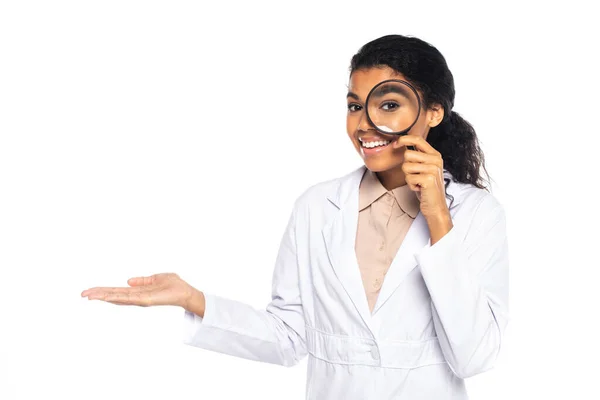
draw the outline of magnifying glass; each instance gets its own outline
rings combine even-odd
[[[365,108],[368,121],[377,131],[385,135],[393,135],[397,136],[406,135],[416,123],[420,114],[421,108],[421,103],[420,98],[414,86],[403,80],[390,79],[381,82],[371,89],[367,97]],[[416,150],[414,146],[406,146],[412,150]]]

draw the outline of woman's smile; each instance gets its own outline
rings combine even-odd
[[[373,137],[368,137],[360,137],[358,140],[363,153],[366,156],[375,155],[380,153],[386,149],[392,141],[388,140],[379,137],[371,136]]]

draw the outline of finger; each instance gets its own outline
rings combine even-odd
[[[440,169],[438,166],[431,164],[421,163],[407,162],[402,163],[402,169],[405,174],[430,174],[434,175],[439,174]]]
[[[82,297],[85,297],[92,293],[102,290],[110,289],[111,288],[94,287],[92,288],[91,288],[84,290],[81,294]]]
[[[82,297],[99,296],[103,296],[110,293],[128,293],[133,294],[142,293],[148,291],[147,287],[124,288],[110,287],[95,287],[97,288],[88,289],[82,293]]]
[[[88,289],[81,294],[87,293],[86,294],[86,295],[91,293],[98,292],[123,292],[138,291],[142,290],[142,288],[122,287],[93,287],[95,288]]]
[[[417,185],[416,181],[413,177],[412,175],[407,175],[405,179],[407,184],[412,191],[418,192],[420,191],[420,187]]]
[[[126,306],[137,305],[135,304],[130,304],[117,301],[107,301],[107,303],[109,303],[122,306]]]
[[[414,135],[403,135],[398,138],[397,142],[401,145],[406,145],[404,146],[413,145],[419,150],[428,154],[441,154],[437,150],[430,145],[422,136]]]
[[[154,275],[150,276],[140,277],[134,277],[129,279],[127,282],[130,286],[143,286],[152,284],[154,281]]]
[[[90,300],[100,300],[113,303],[117,303],[123,305],[140,305],[144,306],[149,305],[149,300],[148,296],[142,296],[142,292],[100,292],[89,295],[88,298]]]
[[[137,306],[146,307],[146,305],[137,304],[133,304],[116,301],[106,301],[109,303],[121,306]]]
[[[410,150],[406,150],[404,154],[404,161],[407,162],[407,161],[431,164],[438,166],[443,169],[443,159],[439,156],[422,152]]]
[[[423,189],[427,189],[436,186],[436,178],[434,174],[407,174],[405,177],[407,184],[417,186]]]

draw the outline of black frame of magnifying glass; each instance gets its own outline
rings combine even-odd
[[[365,103],[365,113],[368,121],[370,125],[374,127],[380,133],[389,135],[394,136],[402,136],[407,134],[417,122],[420,115],[421,109],[421,99],[415,87],[407,81],[399,79],[388,79],[378,83],[372,88],[367,96]],[[383,84],[389,82],[400,82],[407,85],[414,93],[416,95],[418,102],[418,111],[417,116],[415,120],[407,129],[401,131],[395,132],[386,132],[378,129],[371,119],[368,110],[369,100],[372,94],[375,89]],[[415,146],[408,146],[408,149],[415,150]]]

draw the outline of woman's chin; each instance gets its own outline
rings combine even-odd
[[[401,163],[395,162],[390,162],[390,160],[379,160],[371,159],[368,157],[363,159],[366,168],[373,172],[381,172],[393,169],[401,165]]]

